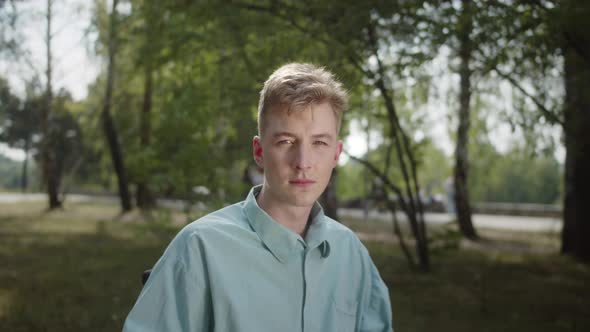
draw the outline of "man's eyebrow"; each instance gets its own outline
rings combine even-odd
[[[272,134],[273,138],[285,137],[294,138],[298,137],[294,134],[289,132],[277,132],[277,133]],[[315,139],[333,139],[334,136],[328,133],[322,133],[318,134],[312,135],[312,138]]]
[[[296,136],[292,133],[286,132],[277,132],[279,133],[274,133],[273,136],[274,138],[283,137],[290,137],[294,138]]]
[[[311,136],[315,139],[332,139],[333,137],[334,136],[328,133],[322,133],[320,134],[316,134]]]

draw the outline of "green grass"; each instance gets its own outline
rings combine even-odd
[[[580,331],[590,331],[590,309],[587,304],[590,297],[590,268],[560,256],[502,252],[492,254],[481,251],[451,250],[433,255],[432,271],[427,274],[409,272],[398,251],[389,245],[370,243],[368,247],[382,275],[390,290],[396,330],[401,331]]]
[[[120,331],[125,318],[140,290],[140,273],[155,262],[176,231],[173,227],[156,224],[124,224],[118,220],[116,208],[107,206],[85,205],[70,206],[64,211],[43,213],[43,204],[28,203],[17,206],[0,205],[0,331]]]
[[[0,205],[0,331],[120,331],[124,320],[140,290],[140,273],[155,262],[179,227],[156,221],[139,223],[117,216],[117,206],[93,204],[69,204],[64,211],[45,213],[42,202]],[[525,250],[461,250],[454,246],[440,246],[432,255],[432,272],[426,274],[410,271],[397,246],[392,243],[369,242],[368,247],[374,260],[390,290],[396,331],[520,331],[590,331],[590,308],[587,301],[590,297],[590,268],[554,254],[529,253]],[[495,242],[507,239],[513,244],[521,242],[526,249],[530,243],[523,243],[538,236],[490,233]],[[390,231],[378,225],[374,227],[363,226],[365,231],[381,232]],[[550,235],[543,235],[537,245],[547,245]],[[170,213],[155,213],[156,217],[171,220]],[[441,232],[438,237],[448,236],[453,241],[455,234]]]

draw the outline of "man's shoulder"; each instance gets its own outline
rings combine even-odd
[[[361,249],[365,248],[355,232],[345,225],[338,221],[325,215],[326,230],[328,233],[329,238],[333,240],[333,241],[342,245],[350,247],[354,249]]]
[[[183,232],[190,234],[197,232],[197,233],[204,232],[211,232],[224,230],[241,229],[248,229],[248,224],[247,219],[243,212],[242,206],[244,202],[240,202],[225,207],[210,213],[195,220],[184,227]]]
[[[340,222],[330,217],[326,216],[324,216],[324,222],[326,223],[328,231],[333,234],[340,236],[349,237],[354,237],[356,236],[354,232],[348,227]]]
[[[183,261],[186,266],[190,265],[190,261],[194,260],[207,252],[212,253],[219,252],[220,248],[224,248],[231,244],[245,243],[256,241],[256,238],[249,226],[247,220],[242,211],[241,203],[236,203],[210,213],[190,223],[184,227],[178,232],[165,251],[164,256]]]

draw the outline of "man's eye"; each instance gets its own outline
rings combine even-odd
[[[326,145],[326,146],[328,145],[327,142],[321,141],[317,140],[319,141],[314,141],[314,145]]]
[[[282,141],[278,141],[277,144],[282,145],[289,145],[294,143],[290,140],[280,140]]]

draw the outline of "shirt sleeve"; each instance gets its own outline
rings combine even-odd
[[[393,332],[392,321],[392,313],[389,294],[387,287],[381,278],[377,269],[371,260],[370,263],[370,287],[367,301],[361,319],[361,324],[360,331],[365,332]]]
[[[188,251],[186,242],[177,247],[185,247],[185,250],[174,250],[179,239],[175,239],[154,267],[149,278],[127,318],[123,328],[123,332],[185,331],[208,331],[210,326],[211,308],[209,291],[206,285],[205,270],[200,276],[187,266],[187,262],[198,267],[200,262],[196,261],[194,253],[189,253],[189,257],[183,256]]]

